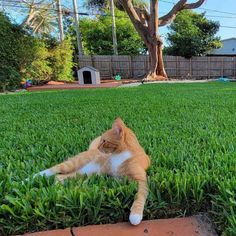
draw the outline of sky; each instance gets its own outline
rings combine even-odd
[[[236,37],[236,5],[236,0],[206,0],[203,5],[199,8],[193,10],[199,13],[205,12],[207,18],[215,21],[219,21],[221,26],[217,35],[222,39]],[[179,0],[159,0],[159,15],[161,16],[168,12],[172,8],[173,4]],[[8,11],[12,17],[17,22],[21,22],[25,14],[19,14],[19,9],[10,7],[8,7]],[[160,27],[160,34],[164,40],[164,44],[168,43],[165,40],[168,30],[167,26],[163,26],[165,27]],[[84,0],[77,0],[78,7],[80,12],[85,12],[88,10],[84,8]],[[72,9],[72,0],[61,0],[63,5],[68,7],[68,8]],[[9,2],[14,0],[0,0],[0,7],[2,2]],[[196,0],[188,0],[188,3],[196,2]],[[235,28],[227,28],[229,27],[235,27]]]

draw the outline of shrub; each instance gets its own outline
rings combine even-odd
[[[15,68],[10,66],[0,65],[0,91],[6,92],[4,91],[14,89],[18,86],[20,82],[20,78],[19,74],[15,69]]]
[[[22,45],[21,44],[23,33],[19,27],[17,25],[11,24],[9,18],[2,13],[0,13],[0,78],[1,88],[11,89],[17,87],[19,84],[19,77],[20,69],[21,65],[20,64],[22,60],[21,49]]]
[[[26,71],[24,74],[24,79],[31,79],[33,82],[33,84],[41,84],[45,82],[50,80],[52,76],[52,69],[50,63],[50,53],[47,47],[46,43],[41,40],[35,40],[34,51],[34,58],[31,64],[27,69],[26,67]]]
[[[73,80],[72,72],[73,64],[73,52],[71,40],[72,39],[68,38],[61,43],[54,47],[51,52],[52,68],[53,74],[52,79],[54,80],[58,80],[69,81]]]

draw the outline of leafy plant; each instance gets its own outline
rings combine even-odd
[[[54,80],[58,80],[69,81],[73,80],[72,71],[73,65],[73,50],[70,37],[68,38],[63,41],[63,42],[59,44],[51,50],[51,61],[53,74],[52,75]]]
[[[3,65],[0,65],[0,91],[6,92],[4,91],[10,90],[17,87],[20,82],[20,77],[18,72],[16,71],[14,67],[7,66]]]
[[[52,77],[52,70],[50,62],[51,55],[49,51],[48,46],[43,40],[35,40],[34,49],[34,57],[31,64],[27,67],[26,68],[23,75],[22,74],[22,78],[26,79],[30,79],[32,80],[34,84],[39,84],[45,81],[49,81]]]

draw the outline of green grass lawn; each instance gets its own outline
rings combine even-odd
[[[129,210],[136,192],[136,183],[130,183],[126,180],[114,179],[108,176],[79,177],[68,181],[64,185],[54,184],[54,178],[47,179],[39,177],[22,185],[22,180],[40,171],[58,163],[86,149],[90,141],[105,130],[110,128],[114,119],[118,116],[122,117],[126,124],[133,129],[145,150],[151,156],[152,164],[148,172],[150,191],[144,213],[144,219],[153,219],[194,214],[200,212],[208,212],[216,225],[218,231],[223,232],[227,235],[236,235],[236,201],[235,197],[236,187],[236,83],[209,83],[207,84],[166,84],[146,85],[130,88],[45,92],[8,95],[0,96],[0,234],[12,234],[81,225],[119,222],[128,220]]]

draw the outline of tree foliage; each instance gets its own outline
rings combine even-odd
[[[170,31],[167,37],[170,46],[165,49],[165,53],[171,55],[175,55],[182,56],[188,58],[195,56],[201,56],[207,54],[210,50],[221,47],[220,38],[215,36],[215,35],[219,29],[219,23],[214,21],[208,20],[204,14],[199,14],[189,10],[184,10],[179,13],[173,23],[168,27]]]
[[[112,37],[112,19],[108,11],[105,11],[105,14],[97,17],[96,19],[86,18],[82,19],[80,23],[82,35],[82,41],[83,47],[85,54],[109,55],[113,54]],[[115,11],[116,17],[116,27],[118,46],[118,53],[125,55],[132,55],[141,54],[146,52],[146,48],[143,42],[131,22],[126,13],[118,10]]]

